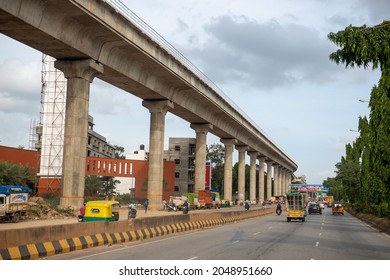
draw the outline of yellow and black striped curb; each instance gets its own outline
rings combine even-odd
[[[7,248],[8,249],[0,249],[0,260],[27,260],[43,258],[49,256],[98,246],[122,243],[162,236],[175,233],[204,228],[231,222],[233,222],[237,219],[215,219],[167,225],[130,231],[115,233],[103,233],[86,236],[75,237],[67,239],[58,240],[34,244],[21,245]]]

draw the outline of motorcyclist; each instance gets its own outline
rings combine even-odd
[[[276,214],[280,215],[282,212],[282,206],[280,202],[278,202],[276,210]]]
[[[81,206],[80,211],[78,217],[78,221],[80,222],[84,221],[85,212],[86,208],[86,203],[84,203],[82,207]]]
[[[135,218],[136,216],[137,211],[136,209],[136,205],[134,203],[130,203],[132,204],[129,204],[129,217]]]
[[[176,211],[177,209],[177,208],[174,202],[172,201],[170,201],[168,207],[168,211],[171,210]]]
[[[183,212],[184,214],[188,213],[188,212],[189,208],[188,210],[189,206],[189,205],[187,201],[184,201],[183,206]]]

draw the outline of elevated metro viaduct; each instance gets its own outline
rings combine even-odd
[[[55,58],[55,66],[62,71],[67,79],[67,91],[63,167],[63,180],[61,204],[79,207],[83,201],[84,188],[85,152],[88,118],[90,83],[96,77],[142,99],[142,104],[150,111],[150,148],[148,182],[148,196],[151,207],[161,207],[162,195],[162,177],[165,116],[168,111],[189,122],[196,134],[195,191],[204,188],[207,132],[219,137],[225,146],[224,198],[232,201],[232,155],[234,147],[239,151],[239,196],[244,194],[244,179],[245,153],[249,154],[251,167],[250,200],[255,200],[255,184],[256,160],[260,161],[260,172],[264,172],[265,163],[267,163],[267,197],[271,196],[272,166],[274,170],[274,196],[283,193],[298,165],[269,138],[259,127],[201,72],[159,35],[126,7],[118,1],[88,0],[2,0],[0,4],[0,32],[18,41]],[[259,190],[260,200],[264,200],[264,181],[260,175]]]

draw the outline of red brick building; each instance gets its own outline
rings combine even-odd
[[[121,159],[103,158],[87,157],[85,175],[107,176],[118,177],[135,177],[135,198],[140,199],[145,199],[147,196],[148,161],[144,160],[131,160]],[[39,165],[40,153],[37,151],[0,146],[0,161],[8,161],[16,164],[20,164],[30,167],[34,175],[39,172]],[[163,199],[169,200],[169,196],[174,195],[175,173],[175,162],[164,161],[163,174]],[[38,194],[49,192],[60,194],[61,186],[61,178],[39,178],[38,185]]]

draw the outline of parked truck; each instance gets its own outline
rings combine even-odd
[[[305,193],[301,193],[298,191],[295,192],[290,192],[286,194],[286,212],[287,222],[289,222],[292,220],[300,220],[305,223],[306,211],[306,195]]]
[[[28,204],[28,200],[30,192],[31,192],[29,188],[24,186],[6,186],[0,185],[0,220],[11,220],[15,223],[19,222],[20,218],[27,214]]]
[[[202,208],[208,209],[213,208],[219,208],[221,207],[221,203],[220,194],[217,192],[216,192],[209,190],[199,190],[198,193],[198,201],[201,209]]]

